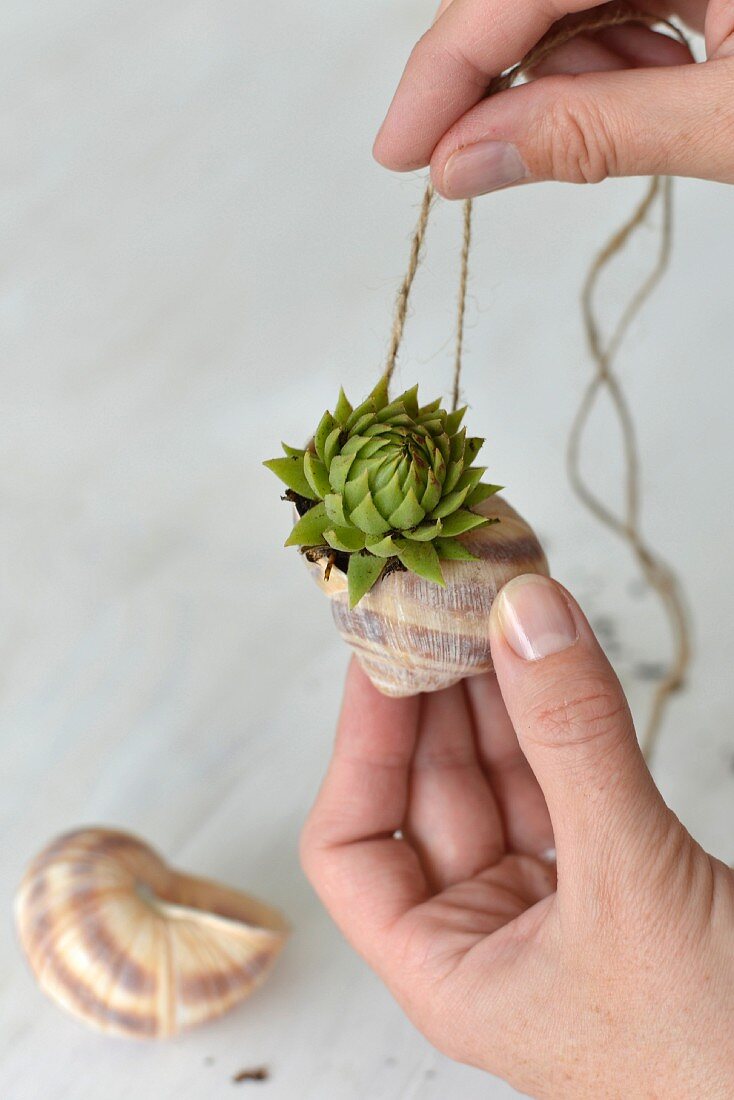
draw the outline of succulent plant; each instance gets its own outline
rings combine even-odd
[[[307,550],[323,548],[325,554],[348,555],[347,572],[350,604],[353,608],[390,566],[404,568],[443,586],[441,560],[476,560],[457,537],[493,521],[471,510],[502,487],[481,482],[485,468],[473,466],[484,440],[468,436],[461,425],[466,409],[445,412],[439,400],[420,407],[417,385],[390,402],[385,378],[362,404],[353,409],[342,390],[333,413],[325,412],[308,447],[300,449],[283,444],[284,456],[264,463],[285,484],[301,515],[286,543]]]

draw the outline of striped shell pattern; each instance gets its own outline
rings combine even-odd
[[[218,1016],[249,996],[266,978],[285,941],[288,926],[278,912],[232,889],[176,872],[142,841],[125,833],[101,829],[86,829],[64,835],[45,848],[29,866],[16,897],[16,924],[21,943],[37,981],[46,994],[66,1010],[103,1032],[139,1038],[164,1038]]]
[[[479,560],[475,562],[453,561],[443,563],[445,588],[409,572],[395,572],[383,578],[352,610],[349,606],[346,576],[334,567],[326,580],[323,560],[309,563],[320,588],[331,598],[335,623],[374,685],[386,696],[407,696],[443,689],[469,676],[492,670],[488,628],[489,612],[499,589],[513,577],[526,573],[548,574],[548,563],[534,531],[502,497],[494,497],[476,506],[476,512],[501,521],[460,536],[460,540]]]

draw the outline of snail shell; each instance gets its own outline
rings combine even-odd
[[[548,564],[540,544],[532,529],[505,500],[495,496],[475,508],[477,512],[501,521],[460,536],[460,541],[481,560],[476,562],[442,561],[445,589],[410,572],[395,572],[383,578],[353,609],[349,609],[346,574],[334,567],[327,581],[323,561],[308,563],[319,585],[330,598],[335,624],[375,686],[386,696],[408,696],[442,689],[492,668],[487,624],[490,608],[500,588],[513,577],[526,573],[548,574]]]
[[[22,946],[39,985],[50,998],[81,1020],[107,1033],[140,1038],[163,1038],[218,1016],[249,996],[264,981],[285,941],[288,926],[277,912],[229,888],[176,872],[141,840],[122,832],[87,828],[60,837],[42,851],[27,870],[16,897],[16,923]]]

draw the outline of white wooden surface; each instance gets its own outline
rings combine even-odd
[[[511,1097],[512,1089],[434,1054],[338,935],[299,872],[296,837],[328,757],[346,659],[322,600],[308,585],[294,553],[279,551],[289,518],[260,459],[275,453],[280,438],[301,439],[344,379],[359,396],[377,375],[421,182],[384,173],[371,163],[368,147],[405,53],[433,8],[419,0],[373,0],[368,4],[175,0],[6,0],[2,7],[0,340],[1,783],[0,1094],[7,1100],[225,1097],[250,1090],[274,1100],[419,1100]],[[686,574],[697,633],[697,660],[689,691],[676,705],[657,764],[658,781],[691,830],[721,857],[734,858],[732,641],[731,249],[734,191],[692,182],[679,187],[679,230],[673,270],[628,342],[624,371],[642,433],[649,532]],[[640,590],[626,555],[580,511],[564,482],[562,442],[588,369],[575,300],[588,255],[636,199],[640,184],[627,181],[585,191],[549,186],[498,196],[479,205],[467,344],[466,387],[474,429],[487,435],[491,471],[545,537],[557,575],[573,587],[597,622],[640,714],[646,701],[645,665],[657,660],[666,639],[655,604]],[[164,1046],[104,1040],[63,1015],[36,991],[16,948],[10,912],[13,889],[28,858],[56,833],[88,822],[137,830],[179,864],[260,893],[291,915],[296,933],[271,982],[245,1007],[208,1028]],[[439,209],[417,294],[401,380],[445,388],[449,373],[459,209]],[[614,430],[601,414],[588,460],[593,476],[612,486],[617,468]],[[265,1084],[231,1084],[236,1070],[262,1063],[272,1072]],[[642,264],[642,249],[611,287],[612,296]]]

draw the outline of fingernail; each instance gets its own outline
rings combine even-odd
[[[487,193],[529,178],[528,171],[516,147],[509,143],[501,141],[484,141],[460,149],[449,158],[443,172],[443,190],[452,198],[468,198]]]
[[[529,574],[511,580],[502,590],[498,598],[498,610],[500,625],[506,641],[518,656],[528,661],[536,661],[567,649],[577,640],[578,634],[567,601],[554,583],[545,577]]]

